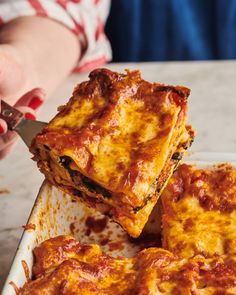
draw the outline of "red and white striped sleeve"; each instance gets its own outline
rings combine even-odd
[[[35,15],[44,17],[48,17],[57,21],[63,24],[73,31],[78,37],[82,50],[82,54],[74,71],[79,72],[92,69],[111,60],[111,49],[110,44],[104,32],[105,23],[109,12],[110,4],[110,0],[0,0],[0,26],[9,21],[20,16],[31,16]]]

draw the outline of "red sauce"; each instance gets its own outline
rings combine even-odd
[[[89,227],[85,232],[86,237],[87,236],[90,236],[91,232],[91,229]]]
[[[101,70],[92,72],[89,81],[79,84],[74,91],[74,96],[66,106],[62,108],[57,116],[59,118],[68,115],[68,110],[72,109],[75,101],[78,101],[78,95],[81,101],[85,100],[90,100],[93,104],[93,111],[87,119],[83,126],[73,129],[65,126],[60,128],[55,128],[50,125],[38,136],[34,142],[35,147],[39,144],[45,144],[61,152],[66,148],[76,150],[86,147],[90,141],[99,141],[104,132],[109,132],[104,129],[104,122],[109,123],[112,127],[117,125],[118,120],[115,118],[120,116],[116,110],[116,105],[120,103],[126,103],[127,98],[134,100],[132,101],[141,100],[144,102],[144,106],[137,110],[145,116],[145,112],[153,112],[156,116],[160,116],[161,112],[161,107],[164,103],[169,101],[169,93],[171,93],[175,102],[182,105],[186,105],[186,96],[190,95],[186,87],[179,87],[168,86],[156,83],[151,83],[142,79],[139,71],[128,72],[125,74],[119,74],[102,68]],[[171,121],[172,115],[168,114],[168,109],[161,119],[165,125]],[[139,134],[139,129],[132,134],[133,141],[137,141]],[[105,97],[103,103],[95,105],[99,97],[101,102],[101,97]],[[159,136],[163,136],[169,132],[166,128]],[[85,152],[87,158],[92,156],[88,150]]]
[[[213,295],[235,295],[233,293],[229,293],[227,292],[226,294],[225,288],[224,288],[220,290],[216,290]]]
[[[161,115],[160,122],[160,128],[164,128],[171,123],[172,118],[173,118],[172,114],[168,113],[165,113]]]
[[[187,231],[192,228],[192,227],[194,224],[194,220],[192,218],[188,218],[184,223],[183,227],[185,231]]]
[[[146,248],[155,247],[161,247],[161,236],[160,234],[144,233],[137,238],[133,238],[129,237],[129,242],[130,242],[135,245],[138,245],[140,250],[142,250]]]
[[[62,236],[42,243],[38,248],[42,248],[39,252],[35,251],[36,263],[44,265],[44,261],[46,261],[44,272],[39,274],[36,279],[29,282],[21,289],[29,294],[34,293],[41,294],[41,290],[50,292],[52,289],[56,295],[59,291],[68,294],[78,294],[83,291],[98,294],[105,292],[107,294],[149,294],[151,291],[149,286],[156,285],[162,293],[162,282],[168,282],[173,283],[174,290],[171,294],[191,293],[192,288],[197,291],[206,287],[212,287],[227,292],[226,288],[236,287],[236,263],[232,257],[215,257],[206,259],[198,255],[187,260],[179,260],[179,258],[171,253],[163,249],[152,248],[140,252],[132,258],[128,259],[120,257],[116,258],[102,253],[93,253],[93,246],[85,245],[81,245],[73,239],[66,239]],[[123,246],[123,242],[109,243],[111,250],[120,250]],[[67,257],[68,249],[71,249],[72,258]],[[70,246],[66,247],[67,242],[70,245],[77,245],[79,250]],[[110,280],[109,285],[103,284],[105,278]],[[16,294],[19,294],[19,289],[12,283],[13,286],[16,290]],[[59,258],[54,254],[60,253]],[[69,272],[72,278],[67,277]],[[128,272],[126,266],[130,266]],[[40,255],[44,253],[45,256]]]
[[[120,251],[124,249],[123,241],[119,241],[115,242],[112,242],[108,244],[109,248],[110,251],[119,250],[120,250]]]
[[[124,171],[125,170],[125,166],[124,163],[120,162],[117,164],[117,170],[120,171]]]
[[[75,234],[75,227],[76,229],[75,224],[73,221],[70,225],[70,230],[73,235]]]
[[[216,287],[227,288],[231,288],[236,286],[236,278],[235,280],[236,274],[236,265],[235,261],[227,261],[227,260],[223,263],[217,262],[213,262],[213,264],[208,272],[206,272],[204,278],[208,285]]]
[[[179,201],[181,197],[183,194],[184,190],[184,186],[183,179],[176,174],[174,181],[168,188],[172,189],[171,190],[172,201],[173,200],[175,202]]]
[[[130,135],[132,136],[132,141],[137,142],[138,138],[139,140],[140,134],[139,132],[134,132]]]
[[[185,246],[185,241],[179,241],[175,246],[173,250],[173,252],[178,254],[179,252],[180,254],[181,250],[183,250]]]
[[[176,92],[172,92],[171,95],[171,97],[175,103],[179,106],[184,107],[186,105],[187,97],[190,93],[188,92],[189,93],[184,94],[180,93],[182,94]],[[189,89],[187,90],[189,91]]]
[[[168,128],[161,130],[158,134],[158,138],[166,137],[170,132],[171,131],[171,127],[168,127]]]
[[[35,230],[36,229],[36,225],[31,223],[30,223],[26,225],[21,226],[25,229],[24,230],[28,231],[26,230]]]
[[[228,239],[224,239],[224,252],[226,253],[230,253],[230,249],[232,244],[232,240]]]
[[[99,233],[103,231],[106,228],[109,218],[107,217],[106,216],[100,219],[95,219],[94,217],[90,216],[89,215],[86,219],[85,224],[88,228],[88,230],[93,231],[91,232]],[[88,233],[87,235],[89,235]]]
[[[25,275],[27,282],[30,281],[30,273],[29,268],[25,260],[22,260],[21,262]]]
[[[12,280],[11,282],[8,283],[14,288],[14,290],[16,295],[20,294],[20,290],[17,286]]]
[[[109,238],[105,238],[101,240],[100,243],[101,246],[104,246],[108,244],[110,240]]]
[[[216,168],[217,169],[211,170],[196,169],[189,165],[184,164],[180,166],[172,179],[172,182],[168,185],[168,189],[172,194],[172,200],[176,202],[188,195],[192,196],[198,199],[199,203],[204,209],[209,211],[213,210],[217,210],[223,213],[230,213],[234,210],[236,210],[236,177],[234,172],[232,166],[228,165],[221,165]]]
[[[0,188],[0,194],[8,194],[11,192],[9,190],[4,188]]]

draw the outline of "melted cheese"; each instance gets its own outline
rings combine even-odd
[[[41,169],[48,179],[68,192],[73,194],[73,188],[106,204],[106,212],[134,237],[140,234],[159,196],[159,192],[168,178],[171,174],[176,163],[170,159],[181,144],[187,146],[192,136],[186,130],[186,114],[188,90],[183,87],[175,87],[146,82],[140,76],[139,72],[128,72],[124,74],[119,74],[104,70],[96,70],[89,82],[84,82],[77,86],[73,96],[68,103],[50,123],[44,131],[36,137],[31,150],[35,155]],[[70,160],[69,168],[74,176],[68,177],[68,172],[61,162],[61,157],[67,156]],[[92,188],[100,186],[99,190],[88,188],[85,183],[89,181]],[[107,190],[109,197],[104,196]],[[86,196],[82,198],[86,203]],[[154,183],[158,179],[162,181]],[[172,168],[168,167],[171,162]],[[45,156],[45,146],[47,155]]]
[[[212,170],[203,170],[187,165],[181,165],[168,184],[161,197],[163,206],[163,237],[164,247],[182,257],[190,257],[198,253],[210,256],[217,254],[236,254],[236,171],[230,165],[223,165]]]
[[[35,258],[35,263],[33,268],[33,272],[36,278],[26,284],[19,292],[20,295],[56,295],[60,294],[87,295],[107,295],[111,294],[122,295],[131,295],[135,294],[140,295],[173,294],[202,294],[206,295],[215,294],[235,294],[236,290],[236,256],[227,256],[208,258],[199,255],[191,259],[179,259],[171,253],[165,250],[158,248],[149,248],[140,252],[132,258],[126,258],[122,257],[114,258],[103,253],[97,245],[81,245],[71,237],[67,236],[60,236],[44,242],[34,250]]]

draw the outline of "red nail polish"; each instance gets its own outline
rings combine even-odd
[[[35,110],[36,109],[40,106],[42,105],[43,101],[42,99],[38,97],[33,97],[28,106],[33,109]]]
[[[36,120],[36,118],[33,114],[29,113],[26,113],[25,116],[26,119],[32,120]]]
[[[4,128],[0,125],[0,134],[3,134],[5,132]]]

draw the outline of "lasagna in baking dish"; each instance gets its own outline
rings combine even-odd
[[[19,295],[44,295],[48,294],[53,295],[64,294],[93,295],[91,294],[104,295],[114,294],[119,295],[129,295],[174,294],[178,295],[187,294],[211,295],[222,294],[236,294],[236,255],[215,256],[211,258],[206,258],[202,255],[198,255],[192,258],[184,258],[180,259],[169,251],[159,248],[149,248],[142,251],[132,258],[126,258],[122,257],[114,258],[102,252],[98,245],[82,245],[69,236],[60,236],[44,242],[34,250],[35,258],[35,263],[33,267],[33,272],[35,279],[25,284],[19,291]]]
[[[106,69],[97,69],[90,73],[89,80],[78,85],[68,103],[59,109],[59,113],[33,141],[31,149],[40,169],[51,182],[73,196],[77,196],[80,200],[113,218],[118,223],[133,237],[139,236],[161,192],[183,154],[192,142],[194,133],[190,126],[186,125],[187,113],[187,101],[190,91],[184,87],[167,86],[156,83],[150,83],[142,79],[139,71],[128,71],[124,74],[119,74]]]
[[[199,169],[190,165],[182,164],[174,174],[163,192],[161,198],[163,209],[162,221],[163,233],[163,247],[182,257],[191,257],[197,254],[201,254],[208,256],[227,254],[236,254],[236,171],[230,164],[222,164],[210,169]]]
[[[181,164],[170,180],[161,197],[162,205],[163,239],[162,244],[163,248],[148,248],[138,253],[132,258],[119,257],[115,258],[103,253],[98,245],[83,245],[70,236],[61,236],[47,240],[34,249],[35,262],[33,268],[33,279],[26,283],[19,291],[19,295],[44,295],[71,294],[90,295],[94,294],[105,295],[113,294],[120,295],[152,295],[156,294],[177,295],[187,294],[196,295],[231,295],[236,294],[236,236],[235,232],[236,224],[236,171],[230,164],[222,164],[210,169],[198,169],[194,166]]]

